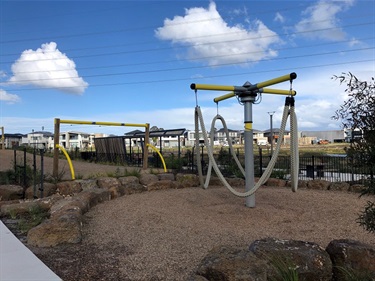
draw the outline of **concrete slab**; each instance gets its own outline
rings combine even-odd
[[[63,279],[60,278],[38,258],[4,225],[2,221],[0,221],[0,280],[5,281],[44,281],[60,281]]]

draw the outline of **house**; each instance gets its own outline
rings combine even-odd
[[[217,130],[214,135],[215,137],[214,141],[218,141],[220,145],[227,145],[230,140],[232,144],[240,144],[241,136],[241,135],[240,131],[236,130],[228,129],[228,134],[230,139],[227,139],[227,135],[223,127],[222,129]]]
[[[22,139],[21,144],[24,145],[39,149],[52,149],[54,146],[54,134],[50,132],[44,131],[34,131],[30,133],[29,133],[25,136],[22,137]]]
[[[266,137],[269,143],[277,143],[278,139],[279,139],[280,129],[278,128],[272,128],[272,134],[270,129],[263,131],[264,137]],[[290,134],[290,131],[286,130],[284,130],[284,145],[285,143],[285,139],[287,139]]]
[[[22,143],[22,138],[27,136],[22,134],[17,133],[15,134],[4,134],[4,148],[9,149],[15,148],[21,145]],[[2,143],[3,145],[2,141],[0,144],[0,148],[2,148]]]
[[[80,149],[86,149],[90,148],[93,142],[94,135],[92,134],[82,132],[70,131],[71,132],[66,132],[60,133],[59,144],[63,146],[64,148],[69,150]]]

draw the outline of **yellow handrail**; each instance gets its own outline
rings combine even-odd
[[[72,180],[76,180],[75,179],[74,169],[70,158],[64,147],[58,144],[57,143],[56,148],[57,148],[61,149],[67,159],[70,169],[71,173]]]
[[[164,172],[167,172],[167,170],[165,162],[163,157],[158,149],[154,146],[148,143],[147,142],[147,146],[152,148],[156,153],[157,151],[157,153],[161,159],[164,169]]]

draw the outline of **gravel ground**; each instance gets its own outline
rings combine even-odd
[[[245,208],[243,199],[235,197],[223,187],[215,187],[207,190],[196,188],[156,191],[125,196],[96,206],[86,213],[83,228],[83,240],[81,244],[63,246],[52,248],[31,248],[32,251],[65,281],[80,280],[186,280],[202,259],[212,248],[222,245],[247,246],[257,239],[272,237],[283,239],[293,239],[314,242],[325,248],[331,240],[345,238],[358,240],[375,246],[375,236],[364,231],[355,221],[358,214],[363,208],[368,198],[359,198],[358,194],[334,191],[299,190],[295,193],[285,188],[264,187],[256,192],[256,208]],[[93,168],[89,165],[85,173],[91,173]],[[83,167],[87,163],[78,163]]]

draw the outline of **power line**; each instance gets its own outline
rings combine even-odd
[[[122,64],[118,64],[105,66],[85,67],[79,67],[79,70],[92,69],[111,68],[131,66],[151,65],[158,64],[162,64],[178,62],[189,61],[198,61],[218,58],[222,58],[250,54],[254,54],[259,52],[245,52],[241,53],[223,55],[209,56],[185,59],[163,60],[156,61],[150,62],[142,62]],[[350,42],[353,40],[341,40],[343,41],[326,43],[312,44],[307,45],[272,49],[275,51],[290,50],[290,51],[298,49],[311,48],[326,46],[340,44]],[[55,72],[59,72],[64,71],[71,70],[71,68],[67,69],[47,70],[29,71],[25,71],[17,72],[18,74],[37,73],[50,72],[48,73]],[[363,41],[370,40],[375,38],[375,37],[368,37],[366,38],[359,38],[356,40]],[[266,59],[269,60],[275,60],[279,58],[275,58],[273,59]],[[347,50],[336,51],[339,52],[344,52]],[[303,56],[309,56],[309,54]],[[348,51],[354,51],[353,50]]]
[[[159,51],[173,49],[176,47],[166,47],[164,48],[157,48],[142,50],[123,51],[114,53],[108,53],[88,55],[76,56],[70,57],[73,59],[94,57],[112,55],[127,54],[140,53],[154,51]],[[295,35],[302,34],[319,32],[338,29],[336,27],[331,27],[333,28],[328,28],[311,30],[291,33],[285,33],[281,35]],[[275,37],[279,37],[279,35],[269,35],[267,36],[260,36],[248,38],[240,39],[235,40],[237,41],[262,40],[265,38]],[[203,46],[217,44],[230,43],[234,40],[226,40],[224,41],[220,41],[204,43],[197,44],[194,46]],[[341,27],[350,27],[368,25],[375,24],[374,20],[373,22],[360,23],[343,26]],[[66,58],[47,58],[45,59],[26,60],[28,62],[39,61],[43,61],[60,60]],[[9,62],[0,62],[0,64],[8,64],[13,62],[7,61]],[[186,48],[186,46],[180,46],[180,48]]]
[[[85,78],[92,77],[120,76],[144,73],[156,73],[165,72],[186,70],[193,69],[197,69],[215,67],[219,67],[233,65],[237,65],[248,64],[252,61],[244,61],[246,62],[230,63],[222,63],[213,65],[203,66],[194,66],[174,68],[163,69],[149,70],[144,70],[124,72],[116,73],[100,74],[88,75],[84,76]],[[266,61],[274,61],[279,60],[292,59],[304,57],[311,57],[329,55],[340,53],[344,52],[340,50],[338,51],[334,51],[322,53],[308,54],[299,55],[269,59],[262,59],[255,62]],[[26,80],[18,80],[15,84],[30,82],[43,81],[52,81],[59,80],[74,79],[79,77],[73,76],[70,77],[52,78],[30,79]],[[374,47],[346,50],[347,53],[360,51],[371,50],[375,49],[375,45]]]
[[[137,31],[146,29],[155,28],[154,26],[149,26],[145,27],[137,27],[121,29],[83,33],[67,35],[54,36],[55,39],[68,38],[80,37],[85,36],[94,36],[102,34],[107,34],[124,32]],[[212,18],[206,19],[187,22],[177,23],[167,25],[169,26],[177,26],[207,22],[223,19],[221,16],[217,18]],[[43,37],[41,38],[37,38],[21,39],[5,41],[0,41],[0,44],[5,44],[23,42],[41,40],[49,40],[51,37]],[[355,18],[359,18],[363,19],[364,18],[369,17],[373,18],[373,14],[368,14],[364,15],[362,14],[360,15],[352,15],[345,18],[348,19]],[[126,44],[122,46],[127,46],[145,44],[149,44],[153,41],[147,41],[149,42],[137,43]],[[222,36],[226,34],[214,34],[212,35],[205,35],[200,37],[207,37]],[[322,23],[329,21],[331,20],[322,20],[318,21],[314,21],[311,23]],[[186,40],[195,38],[199,38],[199,36],[195,37],[191,37],[181,38],[181,40]],[[279,28],[291,28],[296,25],[287,25]],[[313,31],[305,31],[308,32],[314,32],[323,30],[325,29],[321,29]],[[346,27],[355,26],[355,25],[347,25],[341,27]],[[17,55],[15,54],[7,54],[4,56]],[[81,49],[69,49],[72,50],[83,50]],[[97,49],[96,48],[84,48],[87,49]],[[297,34],[301,32],[291,33],[292,34]],[[337,27],[334,27],[330,29],[337,29]],[[105,46],[100,48],[106,48]]]
[[[132,85],[147,84],[156,83],[160,83],[180,81],[189,81],[193,79],[191,77],[187,78],[183,78],[164,79],[154,80],[146,80],[130,82],[107,83],[105,84],[91,84],[90,87],[100,87],[111,86]],[[214,78],[225,77],[246,75],[251,74],[268,73],[284,71],[290,71],[290,68],[278,68],[280,69],[264,70],[260,70],[238,73],[226,74],[218,75],[214,75],[206,76],[202,78],[197,77],[195,80],[202,80],[210,78]],[[340,65],[354,64],[366,62],[370,60],[366,59],[364,60],[359,60],[349,61],[337,63],[333,63],[314,65],[306,66],[302,66],[292,67],[295,71],[303,69],[317,68],[322,67],[326,67]],[[29,91],[41,90],[50,89],[57,89],[57,87],[42,87],[38,88],[34,88],[20,89],[12,90],[12,92]],[[64,86],[62,87],[58,87],[58,89],[83,88],[83,86]]]

